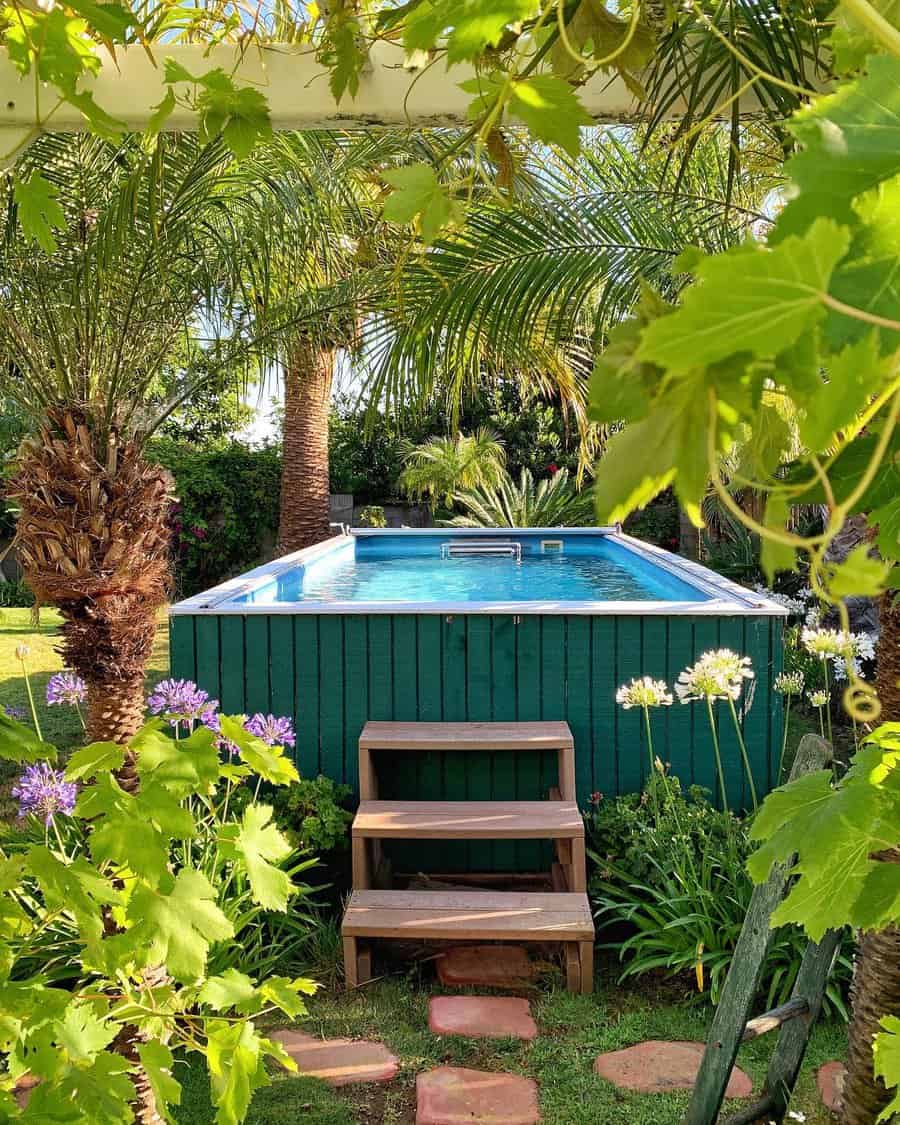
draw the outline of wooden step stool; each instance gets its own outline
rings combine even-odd
[[[575,800],[574,743],[567,724],[560,722],[497,723],[412,723],[368,722],[359,740],[360,805],[352,829],[353,893],[342,924],[347,982],[350,988],[371,978],[369,946],[359,946],[360,939],[400,937],[428,940],[479,940],[560,941],[566,943],[567,985],[573,991],[592,991],[594,930],[586,893],[584,824]],[[372,870],[378,864],[380,841],[387,839],[497,840],[542,839],[553,840],[565,893],[541,894],[479,892],[372,891]],[[525,749],[557,751],[558,781],[548,801],[379,801],[378,780],[372,751],[517,751]]]

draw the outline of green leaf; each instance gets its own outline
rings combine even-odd
[[[828,587],[831,594],[839,598],[857,595],[873,597],[878,596],[883,590],[891,565],[871,555],[867,544],[861,544],[846,557],[845,561],[831,569],[828,578]]]
[[[835,23],[828,42],[833,52],[837,73],[847,73],[861,69],[868,55],[873,54],[880,46],[868,26],[862,23],[847,4],[838,4],[831,13],[830,17]],[[894,27],[900,27],[900,0],[868,0],[869,4]]]
[[[214,68],[201,75],[193,75],[181,64],[168,57],[165,62],[164,79],[169,85],[184,82],[193,83],[198,89],[196,104],[199,115],[199,130],[202,138],[209,140],[220,135],[234,156],[241,159],[249,155],[259,141],[272,135],[271,119],[267,100],[260,91],[250,86],[239,87],[222,68]]]
[[[103,772],[116,771],[122,766],[126,750],[122,745],[111,742],[96,742],[74,751],[66,764],[65,774],[67,779],[72,781],[92,778]]]
[[[244,811],[241,825],[224,825],[220,835],[225,853],[241,862],[248,876],[254,900],[266,909],[284,911],[294,888],[287,873],[274,865],[290,856],[294,849],[285,837],[271,821],[273,813],[271,806],[251,804]]]
[[[873,1045],[874,1074],[881,1079],[888,1090],[900,1087],[900,1017],[893,1015],[885,1015],[880,1021],[880,1026],[883,1030],[876,1035]],[[900,1089],[880,1114],[876,1122],[889,1122],[894,1119],[894,1115],[900,1113]]]
[[[31,1092],[24,1120],[56,1125],[71,1121],[75,1125],[128,1125],[135,1120],[129,1103],[134,1100],[134,1086],[129,1076],[130,1064],[122,1055],[104,1050],[86,1067],[71,1067],[61,1076],[53,1075],[53,1081],[41,1082]],[[68,1116],[69,1111],[74,1109],[75,1116]]]
[[[884,558],[894,561],[900,560],[900,493],[893,500],[870,512],[868,516],[869,525],[877,528],[878,534],[876,542],[879,551]]]
[[[445,187],[439,183],[434,167],[427,164],[415,164],[385,171],[381,177],[395,189],[385,201],[383,213],[387,222],[404,223],[417,222],[423,241],[428,245],[436,239],[443,226],[450,222],[454,214],[454,207]]]
[[[54,1033],[58,1045],[66,1054],[72,1063],[79,1066],[94,1060],[100,1052],[112,1042],[118,1032],[118,1024],[107,1019],[106,1013],[100,1014],[93,1003],[73,1001],[67,1008],[63,1017],[55,1026]]]
[[[234,968],[230,968],[221,975],[207,978],[199,992],[199,1000],[217,1011],[222,1012],[234,1009],[245,1014],[252,1013],[259,1010],[256,986],[248,976]]]
[[[771,585],[776,574],[781,571],[793,569],[796,559],[796,549],[790,545],[777,542],[762,535],[761,540],[761,565],[768,582]],[[771,494],[766,505],[764,524],[767,528],[779,531],[785,531],[790,517],[790,505],[781,494]]]
[[[807,408],[799,423],[800,436],[806,446],[813,452],[819,452],[830,444],[836,431],[852,422],[874,393],[880,391],[890,364],[879,356],[879,340],[877,332],[869,332],[830,360],[827,383],[822,383],[809,398]]]
[[[201,871],[184,869],[158,889],[142,884],[136,887],[127,906],[127,917],[132,926],[129,936],[136,953],[140,953],[142,964],[164,964],[173,977],[187,983],[194,982],[204,974],[208,949],[213,942],[223,941],[234,936],[233,926],[217,906],[215,890]]]
[[[498,45],[507,27],[533,17],[539,8],[535,0],[426,0],[413,8],[404,22],[404,45],[407,51],[428,51],[438,46],[440,39],[446,46],[448,63],[470,60],[483,53],[486,47]]]
[[[57,245],[53,230],[65,230],[66,224],[64,212],[57,199],[59,193],[56,187],[43,178],[38,171],[33,171],[26,182],[18,177],[14,180],[13,191],[19,221],[26,240],[35,242],[48,254],[54,253]]]
[[[145,133],[148,138],[153,139],[159,135],[177,105],[173,89],[168,88],[165,95],[160,103],[153,107],[153,112],[148,120]],[[172,60],[166,59],[167,63]]]
[[[83,856],[78,856],[67,863],[63,862],[44,846],[35,845],[29,851],[27,859],[28,869],[40,886],[46,906],[50,909],[70,912],[78,925],[80,937],[85,946],[83,958],[95,966],[102,960],[103,928],[103,912],[105,907],[119,905],[123,895]]]
[[[66,0],[66,7],[85,19],[100,37],[115,42],[125,42],[130,27],[138,22],[136,15],[127,8],[116,2],[96,2],[96,0]]]
[[[639,19],[636,29],[631,30],[630,19],[623,19],[611,12],[602,0],[582,0],[566,24],[567,38],[577,49],[596,61],[613,56],[612,62],[605,65],[603,69],[613,68],[636,79],[636,74],[652,60],[655,44],[655,37],[651,29]],[[553,72],[570,81],[581,76],[585,70],[572,56],[565,43],[559,38],[554,45],[550,55]]]
[[[324,40],[319,52],[319,58],[329,70],[329,87],[335,102],[339,104],[344,94],[348,92],[353,99],[358,92],[360,75],[368,63],[368,56],[363,44],[362,29],[350,6],[341,5],[330,12]]]
[[[802,147],[787,163],[785,171],[797,187],[797,195],[780,214],[773,237],[774,241],[802,232],[823,216],[829,216],[844,225],[855,222],[853,202],[859,196],[900,173],[900,59],[885,55],[876,55],[869,58],[867,74],[856,81],[842,84],[834,94],[817,98],[810,107],[796,114],[788,126]]]
[[[696,282],[683,291],[681,306],[673,314],[654,321],[646,328],[638,357],[678,372],[707,365],[742,351],[758,357],[774,357],[787,348],[824,315],[822,302],[835,264],[845,255],[850,234],[827,219],[818,220],[804,237],[792,237],[773,248],[754,243],[707,258],[697,266]]]
[[[216,1125],[239,1125],[243,1122],[255,1091],[272,1083],[264,1064],[267,1056],[283,1061],[283,1054],[276,1045],[260,1036],[251,1021],[229,1023],[211,1019],[206,1026],[208,1039],[207,1054],[211,1083],[212,1100],[217,1109]]]
[[[176,739],[170,735],[171,727],[163,720],[152,720],[139,730],[128,745],[137,755],[137,771],[143,782],[152,781],[179,797],[207,793],[214,787],[219,775],[219,756],[215,745],[216,733],[201,725],[186,738]]]
[[[8,717],[0,709],[0,758],[15,763],[32,763],[43,760],[54,761],[58,752],[55,747],[40,740],[30,727]]]
[[[173,1077],[174,1061],[172,1053],[167,1046],[157,1040],[137,1044],[137,1051],[141,1064],[152,1088],[157,1110],[166,1121],[171,1122],[175,1120],[169,1111],[168,1105],[181,1105],[181,1084]]]
[[[259,987],[259,994],[267,1004],[275,1006],[291,1019],[296,1019],[307,1014],[307,1007],[298,994],[314,995],[319,987],[315,982],[301,978],[290,979],[278,976],[266,978]]]
[[[35,65],[40,79],[56,86],[68,97],[74,93],[79,79],[84,75],[97,73],[101,67],[95,45],[88,35],[88,26],[85,20],[69,16],[61,5],[57,5],[48,11],[7,7],[3,9],[3,22],[6,26],[3,37],[10,59],[22,74],[28,74]]]
[[[164,60],[164,82],[167,84],[175,84],[183,82],[187,82],[196,84],[199,80],[192,75],[183,65],[171,56],[167,56]]]
[[[859,897],[855,904],[849,921],[856,927],[863,930],[874,930],[881,929],[900,918],[900,865],[892,862],[879,861],[871,864]]]
[[[551,75],[541,75],[511,83],[510,112],[527,126],[533,137],[551,144],[556,144],[573,156],[577,156],[581,146],[580,126],[593,126],[594,120],[581,103],[574,88],[561,78]]]
[[[285,785],[300,779],[293,762],[285,756],[283,747],[271,746],[247,731],[241,722],[232,717],[221,716],[221,735],[238,747],[242,760],[263,780],[276,785]]]

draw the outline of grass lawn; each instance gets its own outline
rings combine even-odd
[[[45,706],[46,685],[50,675],[65,667],[56,650],[60,642],[59,629],[60,617],[54,610],[41,610],[38,629],[32,623],[30,608],[0,609],[0,705],[27,709],[28,703],[22,665],[14,653],[20,642],[29,646],[27,664],[43,738],[66,751],[82,741],[82,729],[76,712],[68,706]],[[165,674],[168,668],[168,620],[161,612],[148,673],[148,683],[154,683]],[[9,766],[0,765],[0,819],[7,819],[13,810],[7,791],[11,783]]]
[[[492,1071],[505,1070],[533,1077],[539,1084],[542,1118],[545,1125],[678,1125],[687,1106],[687,1093],[640,1095],[619,1091],[592,1073],[596,1054],[625,1047],[648,1038],[703,1040],[710,1010],[674,1004],[646,987],[623,989],[613,985],[614,965],[600,970],[609,983],[593,997],[573,996],[556,989],[536,992],[531,1008],[541,1033],[532,1043],[437,1038],[428,1031],[427,998],[441,991],[406,979],[378,983],[351,996],[321,996],[311,1001],[309,1018],[301,1026],[309,1033],[325,1037],[376,1038],[386,1043],[402,1062],[399,1076],[389,1085],[349,1087],[336,1091],[311,1078],[276,1077],[272,1087],[257,1092],[247,1125],[293,1125],[299,1119],[314,1125],[410,1125],[415,1121],[415,1075],[442,1064]],[[844,1024],[821,1024],[815,1031],[791,1109],[804,1113],[808,1125],[823,1125],[834,1120],[820,1105],[815,1088],[815,1070],[823,1061],[844,1056],[846,1041]],[[183,1103],[176,1117],[180,1125],[211,1125],[214,1120],[203,1069],[183,1067],[176,1075],[185,1086]],[[738,1061],[759,1089],[775,1039],[770,1035],[745,1046]],[[729,1102],[736,1110],[743,1103]]]

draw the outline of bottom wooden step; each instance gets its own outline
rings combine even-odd
[[[568,986],[572,991],[591,992],[593,983],[593,952],[594,928],[587,896],[579,893],[563,893],[387,891],[358,890],[353,892],[346,909],[342,926],[347,984],[352,988],[370,975],[369,950],[359,951],[358,940],[373,938],[401,938],[405,940],[457,940],[537,942],[561,942],[566,944]]]

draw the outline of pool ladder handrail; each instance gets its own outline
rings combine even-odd
[[[522,546],[520,542],[509,540],[470,540],[459,542],[445,542],[441,544],[441,559],[449,559],[470,556],[497,556],[514,558],[517,562],[521,562],[522,552]]]

